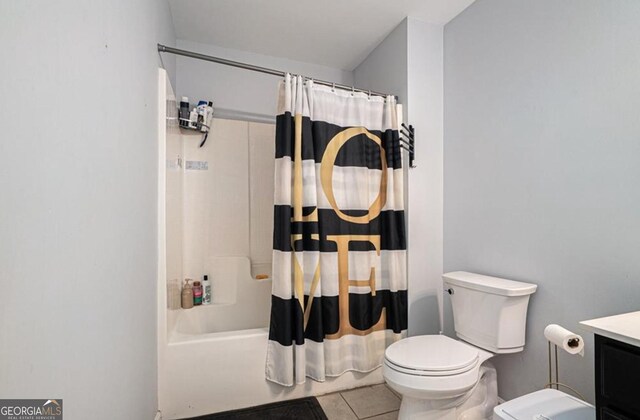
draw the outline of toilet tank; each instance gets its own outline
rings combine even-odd
[[[494,353],[515,353],[523,350],[525,342],[526,322],[527,311],[530,295],[536,291],[538,285],[460,271],[443,274],[444,289],[449,293],[451,298],[456,336],[469,343]]]

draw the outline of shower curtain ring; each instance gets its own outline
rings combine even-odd
[[[331,90],[334,94],[335,92],[335,82],[332,83],[332,88]]]
[[[368,90],[368,98],[370,101],[371,97],[371,92],[372,91]]]
[[[352,86],[351,89],[351,96],[354,96],[355,90],[354,86]]]

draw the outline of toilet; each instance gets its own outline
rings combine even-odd
[[[523,351],[525,342],[526,316],[530,295],[536,291],[537,285],[467,272],[460,271],[443,274],[444,289],[450,294],[457,340],[440,334],[408,337],[393,344],[386,348],[382,371],[384,378],[390,387],[402,396],[399,419],[447,420],[492,420],[494,408],[498,405],[496,370],[489,361],[495,354],[514,353]]]

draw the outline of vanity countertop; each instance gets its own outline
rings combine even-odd
[[[580,325],[586,329],[596,334],[629,344],[635,346],[640,347],[640,311],[594,319],[580,322]]]

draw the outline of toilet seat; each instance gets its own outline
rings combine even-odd
[[[394,343],[387,348],[383,364],[383,375],[387,383],[395,390],[404,396],[419,399],[432,399],[436,400],[453,398],[463,395],[474,387],[479,382],[481,365],[494,355],[472,345],[441,335],[425,335],[406,338]]]
[[[443,335],[424,335],[406,338],[390,345],[385,352],[385,363],[392,369],[405,374],[423,376],[450,376],[464,373],[477,367],[480,361],[479,349],[465,343],[455,340]]]

